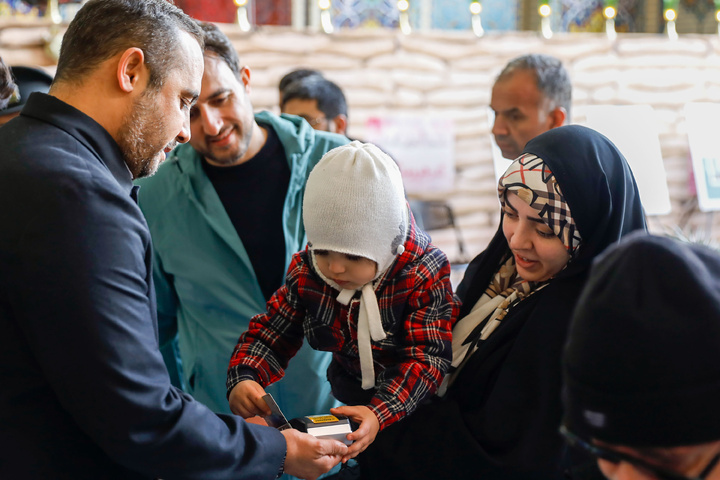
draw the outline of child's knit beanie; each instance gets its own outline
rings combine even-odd
[[[401,174],[395,162],[375,145],[355,141],[327,152],[313,169],[308,178],[304,195],[303,218],[309,244],[311,250],[329,250],[369,258],[378,264],[376,279],[391,265],[397,256],[403,252],[409,222]]]

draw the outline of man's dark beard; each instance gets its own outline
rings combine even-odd
[[[166,129],[166,125],[161,116],[153,114],[154,110],[153,103],[157,95],[153,92],[146,90],[141,97],[136,100],[131,107],[131,111],[124,119],[117,136],[117,141],[125,161],[134,179],[152,175],[157,167],[153,160],[166,145],[154,145],[160,142]]]

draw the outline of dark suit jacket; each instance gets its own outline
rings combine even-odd
[[[50,95],[32,94],[21,116],[0,128],[0,325],[0,458],[0,479],[152,478],[172,479],[273,478],[284,459],[285,441],[276,430],[247,424],[238,417],[217,415],[172,386],[159,351],[151,262],[151,241],[145,220],[135,201],[131,176],[112,137],[91,118]]]

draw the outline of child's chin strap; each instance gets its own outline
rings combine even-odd
[[[371,341],[379,341],[386,338],[386,334],[383,330],[379,308],[373,286],[372,282],[363,286],[361,290],[361,301],[359,306],[358,335],[358,348],[360,359],[362,378],[362,388],[366,390],[375,387],[375,377]],[[343,289],[337,297],[338,302],[347,305],[350,301],[357,290]]]

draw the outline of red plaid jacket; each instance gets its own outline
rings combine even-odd
[[[422,400],[435,392],[452,360],[451,333],[459,308],[459,300],[453,294],[450,281],[450,265],[444,253],[431,244],[428,236],[413,225],[404,246],[405,250],[378,283],[375,290],[387,339],[372,343],[376,388],[368,406],[377,416],[381,430],[414,411]],[[269,300],[266,313],[255,316],[250,321],[249,330],[242,334],[231,358],[227,382],[228,392],[242,380],[253,379],[264,387],[282,378],[289,361],[298,351],[305,337],[314,349],[333,352],[333,363],[340,366],[351,380],[352,388],[361,389],[361,374],[357,340],[357,322],[359,314],[359,291],[347,307],[335,299],[339,292],[325,283],[313,269],[307,249],[294,255],[286,277],[286,283]],[[343,393],[337,390],[348,385],[339,386],[330,378],[334,393],[343,402]]]

